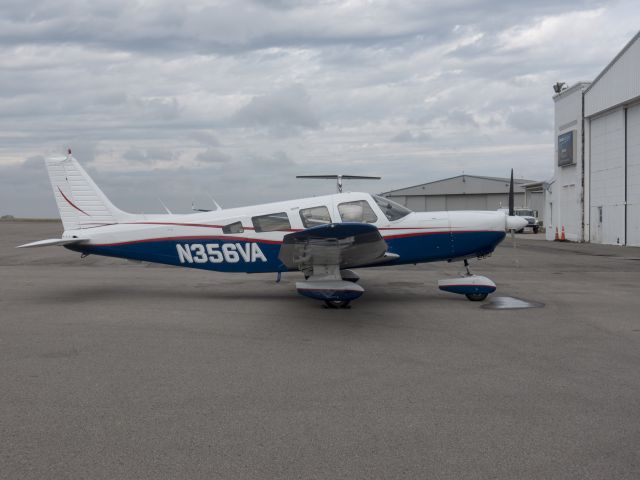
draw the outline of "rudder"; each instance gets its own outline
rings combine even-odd
[[[65,231],[94,227],[118,223],[130,215],[116,208],[98,187],[74,157],[70,156],[59,158],[47,158],[45,162],[60,215]]]

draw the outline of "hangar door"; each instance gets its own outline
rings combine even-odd
[[[465,210],[487,210],[487,200],[486,195],[481,195],[468,194],[464,195],[446,195],[446,211]]]
[[[627,114],[627,245],[640,246],[640,105],[636,105],[628,109]]]
[[[426,211],[426,196],[406,196],[406,207],[413,211],[418,212]]]
[[[443,195],[437,195],[435,196],[431,196],[425,197],[426,199],[427,211],[446,211],[446,197]]]
[[[591,190],[590,203],[590,239],[594,242],[608,244],[624,244],[624,227],[625,223],[624,206],[624,112],[621,108],[610,113],[591,119],[590,148],[590,163],[591,173],[590,186]]]

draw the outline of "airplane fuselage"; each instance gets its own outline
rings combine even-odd
[[[254,273],[288,271],[278,257],[284,236],[316,225],[351,221],[358,220],[375,225],[388,245],[388,252],[398,256],[384,265],[409,264],[477,257],[490,254],[505,237],[506,217],[502,212],[478,211],[434,212],[408,212],[396,220],[389,211],[385,213],[374,197],[366,193],[342,193],[337,194],[238,208],[181,215],[136,215],[116,224],[95,225],[75,231],[66,231],[62,238],[87,237],[88,243],[68,245],[69,249],[87,254],[93,254],[217,271]]]

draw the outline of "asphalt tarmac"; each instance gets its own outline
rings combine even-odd
[[[340,479],[407,478],[434,479],[640,479],[640,248],[550,243],[519,235],[516,249],[508,238],[489,259],[471,264],[475,273],[487,275],[499,285],[496,294],[545,304],[537,309],[486,309],[459,296],[438,291],[436,281],[461,272],[461,264],[440,264],[359,270],[366,293],[347,310],[330,310],[297,294],[293,285],[302,275],[288,274],[276,285],[274,275],[220,274],[79,255],[59,247],[16,250],[15,245],[60,236],[59,223],[0,222],[0,479],[268,479],[273,478]]]

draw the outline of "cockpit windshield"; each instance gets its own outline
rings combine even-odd
[[[405,207],[386,198],[376,195],[372,195],[373,198],[382,211],[389,221],[393,221],[398,220],[404,217],[410,213],[412,213],[412,211]]]

